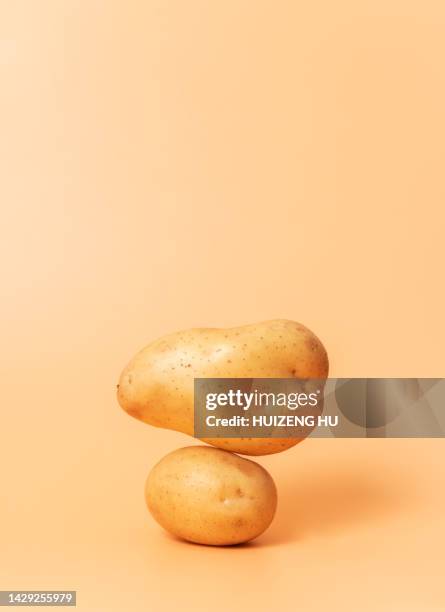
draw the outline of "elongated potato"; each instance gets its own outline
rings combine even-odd
[[[231,545],[248,541],[258,536],[270,525],[275,513],[277,502],[276,487],[269,473],[255,462],[222,450],[203,446],[193,446],[179,449],[167,455],[153,468],[148,477],[145,490],[146,502],[151,513],[157,522],[169,532],[183,539],[197,543],[211,545]]]
[[[118,387],[118,400],[123,409],[132,416],[154,426],[176,430],[193,436],[194,426],[194,378],[326,378],[328,374],[328,358],[322,343],[310,330],[297,322],[285,320],[274,320],[257,324],[227,329],[193,329],[168,335],[148,345],[133,358],[121,375]],[[203,440],[220,448],[248,455],[263,455],[279,452],[298,443],[301,439],[283,438],[216,438]]]

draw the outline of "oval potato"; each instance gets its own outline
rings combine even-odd
[[[270,524],[276,511],[277,499],[276,487],[272,478],[267,471],[255,462],[216,448],[200,446],[194,446],[179,449],[167,455],[153,468],[148,477],[145,492],[147,505],[155,520],[171,534],[192,542],[209,545],[231,545],[249,541],[263,533]]]
[[[297,322],[286,320],[274,320],[251,325],[226,329],[200,328],[174,333],[153,342],[138,353],[122,372],[118,387],[118,400],[122,408],[130,415],[146,423],[159,427],[176,430],[194,436],[194,378],[326,378],[328,374],[328,359],[326,351],[318,338],[307,328]],[[262,455],[280,452],[298,443],[302,439],[288,438],[211,438],[202,441],[230,451],[250,455]]]

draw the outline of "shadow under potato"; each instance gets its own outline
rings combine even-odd
[[[274,521],[270,527],[260,539],[258,545],[266,546],[284,543],[318,535],[332,535],[352,529],[359,524],[374,524],[394,515],[406,512],[413,504],[415,499],[412,481],[408,479],[406,473],[397,472],[394,466],[387,470],[381,463],[374,466],[363,466],[339,465],[335,467],[316,466],[310,474],[296,475],[291,479],[277,482],[279,493],[278,511]]]
[[[258,544],[260,547],[261,543],[256,539],[244,542],[233,544],[222,545],[218,544],[214,544],[200,543],[187,540],[166,531],[164,531],[164,536],[171,541],[173,541],[184,544],[188,546],[197,548],[214,549],[216,550],[221,549],[232,550],[249,549]]]

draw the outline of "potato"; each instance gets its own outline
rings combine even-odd
[[[136,355],[122,372],[118,387],[118,400],[123,409],[132,416],[154,426],[175,430],[194,436],[194,378],[326,378],[328,374],[328,358],[322,343],[310,330],[298,323],[286,320],[274,320],[262,323],[226,329],[193,329],[168,335],[150,344]],[[263,455],[279,452],[298,443],[301,439],[283,438],[214,438],[202,440],[223,449],[249,455]]]
[[[223,450],[201,446],[193,446],[179,449],[167,455],[153,468],[148,477],[145,492],[147,505],[155,520],[169,532],[183,539],[197,543],[211,545],[231,545],[249,541],[263,533],[271,523],[275,513],[277,502],[277,496],[275,484],[268,472],[256,463]]]

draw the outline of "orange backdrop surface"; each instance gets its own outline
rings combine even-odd
[[[437,0],[237,1],[0,0],[1,414],[0,589],[77,589],[80,611],[334,610],[425,612],[444,609],[445,486],[445,442],[441,440],[310,440],[283,454],[258,460],[272,472],[280,491],[279,509],[273,526],[251,546],[222,549],[183,544],[166,535],[147,514],[142,488],[148,471],[166,452],[194,442],[182,435],[145,426],[125,415],[116,404],[115,387],[121,368],[138,348],[162,334],[191,326],[232,326],[274,318],[295,318],[310,327],[323,339],[331,358],[331,376],[444,376],[444,316],[445,5]]]

